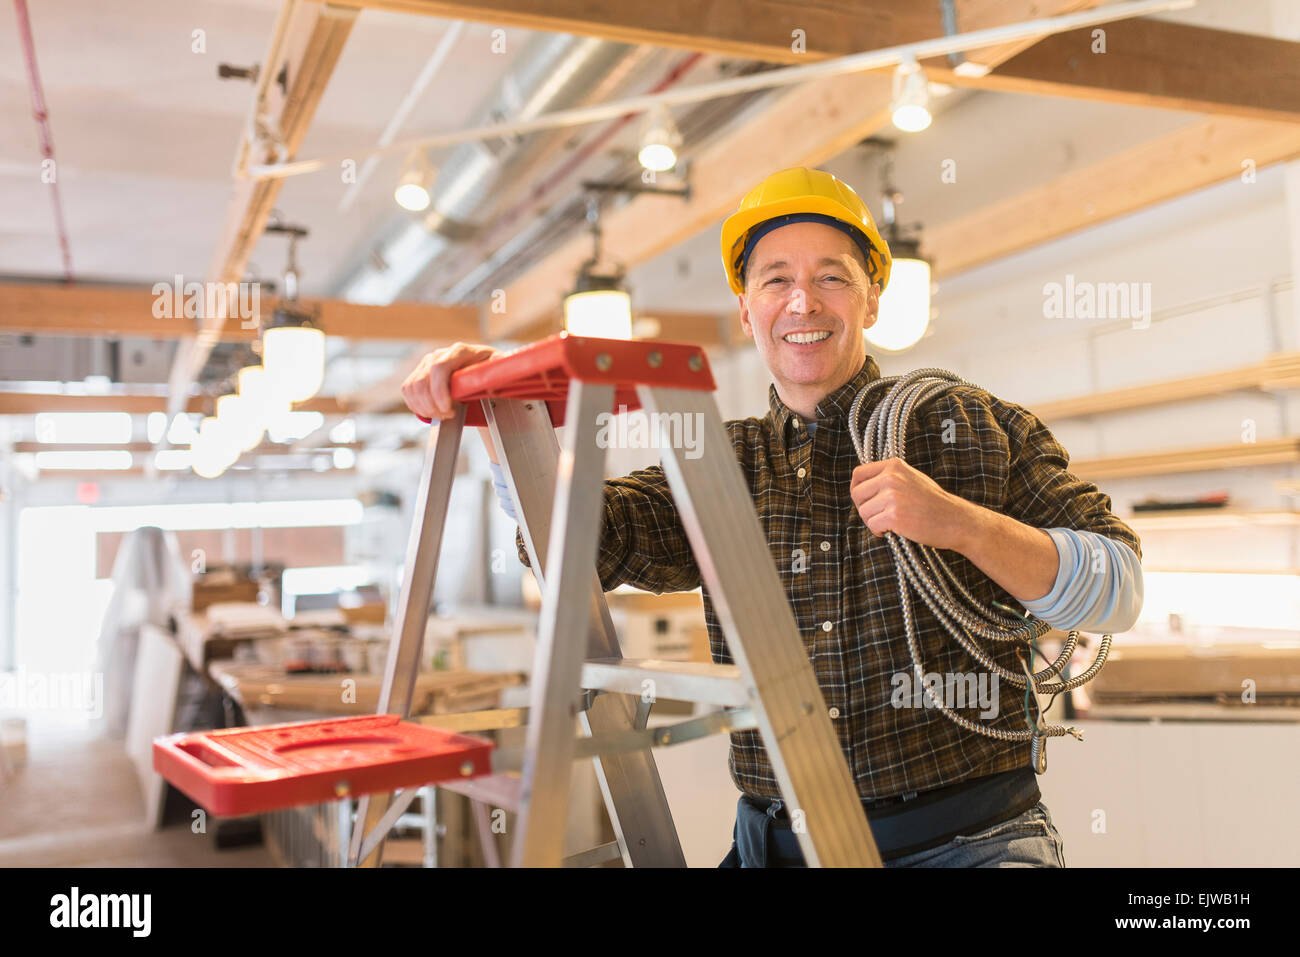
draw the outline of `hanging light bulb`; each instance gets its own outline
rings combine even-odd
[[[677,152],[681,147],[682,137],[666,106],[659,103],[648,112],[642,136],[638,160],[645,169],[657,172],[667,171],[677,165]]]
[[[573,291],[564,301],[565,328],[570,334],[603,338],[631,339],[632,327],[630,296],[625,286],[623,269],[616,265],[601,271],[599,267],[601,259],[599,213],[599,200],[588,196],[586,217],[590,225],[593,242],[592,256],[581,267]]]
[[[260,350],[264,374],[259,383],[257,373],[250,373],[249,388],[262,385],[278,405],[303,401],[315,395],[323,383],[325,360],[325,334],[313,325],[312,314],[302,309],[297,301],[300,282],[296,254],[298,242],[307,237],[308,231],[300,226],[276,223],[266,227],[266,233],[275,232],[289,236],[288,260],[284,274],[284,298],[277,304],[269,325],[262,330]]]
[[[622,285],[620,276],[598,276],[585,272],[580,277],[575,289],[564,301],[565,329],[573,335],[607,338],[630,339],[632,335],[632,315],[629,294]]]
[[[247,366],[240,371],[237,377],[237,391],[240,397],[249,403],[248,409],[265,431],[269,422],[290,409],[291,402],[284,396],[277,395],[263,365]]]
[[[217,419],[230,433],[231,441],[240,452],[250,451],[260,444],[264,430],[264,425],[256,407],[244,397],[237,394],[231,394],[219,398],[216,403]]]
[[[891,238],[889,243],[893,256],[888,285],[880,297],[877,321],[863,333],[873,346],[889,351],[900,351],[910,348],[920,340],[928,328],[931,310],[931,266],[919,253],[919,246],[915,241]]]
[[[929,83],[914,56],[908,55],[899,64],[894,74],[891,110],[893,123],[898,129],[908,132],[920,132],[931,125]]]
[[[237,376],[237,391],[239,395],[255,403],[265,401],[267,397],[268,383],[264,366],[260,365],[250,365],[241,369]]]
[[[427,153],[420,148],[409,155],[405,163],[394,194],[394,198],[398,205],[407,210],[417,212],[427,209],[431,201],[431,190],[436,177],[436,170],[430,162]]]
[[[227,431],[214,415],[204,419],[191,446],[191,466],[195,473],[205,478],[217,478],[238,458],[238,450],[234,448]]]
[[[325,359],[325,337],[323,332],[312,325],[310,317],[283,305],[276,309],[270,328],[265,329],[262,338],[262,362],[270,392],[278,399],[291,403],[303,401],[315,395],[323,384]]]

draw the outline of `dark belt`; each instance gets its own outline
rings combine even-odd
[[[871,831],[883,860],[890,860],[946,844],[956,836],[976,833],[1017,816],[1037,804],[1042,798],[1032,768],[1020,768],[992,775],[975,778],[936,789],[863,802]],[[791,821],[781,800],[743,794],[741,800],[760,813],[749,816],[748,827],[755,828],[769,822],[776,829],[790,830]],[[748,824],[738,810],[738,829]],[[796,846],[779,840],[781,845]]]

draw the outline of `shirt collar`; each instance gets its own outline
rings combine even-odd
[[[861,368],[853,378],[824,397],[816,406],[815,415],[819,427],[839,427],[840,422],[846,422],[849,410],[859,391],[869,383],[881,377],[881,372],[874,358],[868,354]],[[787,406],[780,398],[773,383],[769,388],[769,400],[770,414],[777,433],[784,438],[789,435],[788,430],[794,428],[796,422],[802,421],[799,415]]]

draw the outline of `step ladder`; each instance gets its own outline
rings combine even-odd
[[[721,732],[758,728],[788,809],[801,812],[797,838],[809,866],[882,866],[863,810],[713,395],[714,383],[703,349],[684,344],[575,337],[563,333],[506,355],[462,369],[451,377],[456,417],[440,422],[431,434],[408,549],[407,565],[379,711],[408,714],[463,428],[487,425],[543,596],[528,708],[416,719],[462,733],[527,723],[523,756],[493,752],[494,775],[438,783],[469,798],[482,835],[489,805],[515,811],[513,866],[587,865],[620,858],[626,866],[679,867],[686,864],[654,761],[652,749]],[[603,510],[604,450],[598,442],[598,416],[621,408],[696,417],[699,455],[665,447],[662,462],[679,513],[736,665],[623,659],[595,567]],[[571,761],[592,757],[616,841],[566,860],[563,856]],[[375,866],[382,853],[381,823],[395,817],[388,794],[362,797],[351,849],[353,863]],[[646,728],[654,698],[701,702],[720,710],[666,727]],[[573,716],[578,715],[587,738],[575,738]],[[566,425],[562,449],[553,426]],[[507,773],[520,760],[522,777]]]
[[[878,852],[732,446],[713,399],[714,382],[702,348],[682,344],[559,335],[452,374],[456,414],[431,431],[416,501],[403,581],[377,715],[176,735],[154,741],[154,769],[212,813],[255,813],[360,794],[346,858],[350,866],[379,866],[386,836],[429,783],[468,797],[489,867],[501,864],[488,820],[490,806],[516,812],[510,864],[517,866],[589,866],[617,860],[634,867],[683,867],[685,863],[652,750],[720,732],[758,729],[808,866],[882,866]],[[402,719],[409,716],[464,426],[487,426],[509,487],[525,544],[543,596],[528,707]],[[598,441],[600,416],[621,408],[694,418],[698,448],[663,448],[663,466],[680,517],[736,665],[624,659],[595,567],[602,521],[605,450]],[[564,858],[571,761],[592,758],[616,840]],[[646,726],[655,699],[692,701],[718,709],[668,726]],[[523,751],[512,754],[473,733],[525,726]],[[553,427],[566,425],[562,449]]]

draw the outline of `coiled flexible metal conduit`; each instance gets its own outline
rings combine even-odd
[[[893,553],[908,645],[915,675],[932,704],[953,722],[966,730],[1002,741],[1031,741],[1031,764],[1039,775],[1046,770],[1046,738],[1070,734],[1081,740],[1083,732],[1071,727],[1045,724],[1039,705],[1037,723],[1020,732],[984,727],[953,711],[926,686],[917,641],[910,592],[915,591],[957,643],[977,662],[1021,690],[1031,681],[1035,693],[1053,695],[1076,688],[1095,678],[1105,663],[1113,636],[1102,635],[1097,655],[1087,670],[1068,680],[1057,680],[1077,647],[1080,632],[1071,630],[1057,658],[1043,670],[1032,674],[1032,642],[1050,630],[1046,622],[997,612],[978,603],[965,588],[932,546],[919,545],[889,530],[883,534]],[[879,378],[860,390],[850,409],[848,425],[859,461],[864,464],[894,457],[906,460],[907,423],[913,409],[946,390],[957,387],[981,388],[944,369],[920,368],[905,375]],[[1029,656],[1022,675],[1003,667],[972,640],[972,636],[994,642],[1012,642]],[[875,405],[864,431],[858,430],[858,419],[864,403],[887,386],[889,392]]]

